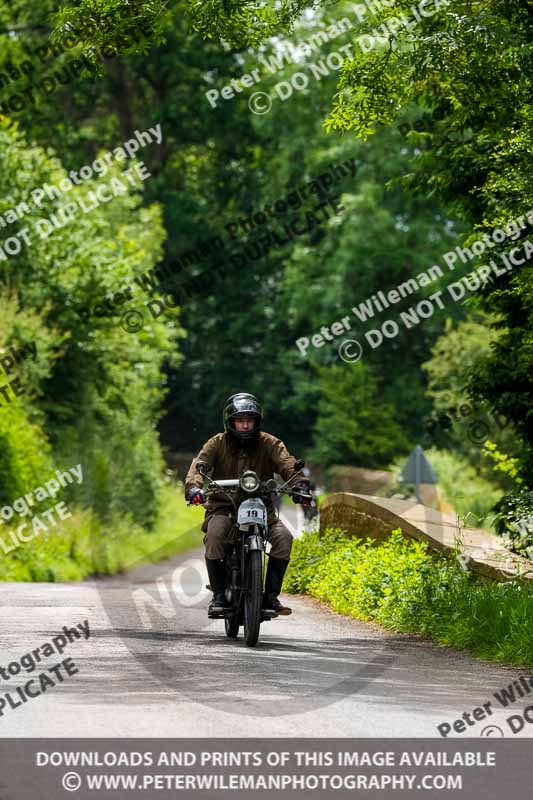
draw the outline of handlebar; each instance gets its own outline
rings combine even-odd
[[[249,493],[251,496],[265,494],[275,495],[278,496],[283,494],[290,495],[296,495],[306,499],[313,499],[312,493],[298,491],[294,491],[294,487],[287,486],[299,475],[303,468],[296,472],[284,483],[280,486],[271,486],[276,482],[272,479],[265,482],[260,482],[256,490]],[[232,494],[240,490],[247,494],[241,487],[240,479],[221,479],[216,481],[212,479],[204,472],[203,477],[208,483],[208,487],[204,490],[204,494],[208,496],[220,491],[229,495],[233,502]]]
[[[227,492],[232,491],[238,491],[240,488],[240,483],[238,479],[223,479],[225,480],[210,481],[210,486],[204,490],[204,494],[208,495],[216,493],[219,489],[223,489]],[[304,492],[291,490],[291,486],[285,489],[284,485],[274,488],[267,488],[263,482],[255,492],[251,492],[250,495],[259,494],[270,494],[275,495],[288,494],[286,495],[296,494],[300,496],[312,498],[313,494],[308,494]],[[244,490],[242,494],[247,494]]]

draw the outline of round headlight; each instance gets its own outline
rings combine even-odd
[[[251,492],[256,491],[259,486],[260,482],[256,474],[250,471],[243,474],[241,478],[240,483],[241,489],[247,492]]]

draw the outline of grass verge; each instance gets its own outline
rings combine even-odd
[[[376,545],[372,539],[363,540],[350,537],[343,531],[336,529],[324,533],[312,532],[295,541],[290,565],[284,585],[286,592],[309,594],[325,602],[335,611],[361,619],[375,622],[395,631],[416,633],[433,639],[447,646],[465,650],[480,658],[518,665],[533,666],[533,586],[530,581],[517,580],[506,583],[482,582],[471,572],[463,570],[454,556],[429,551],[426,543],[405,539],[398,528],[385,543]]]
[[[42,532],[7,554],[0,550],[0,581],[67,581],[80,580],[87,576],[97,574],[113,574],[140,564],[159,560],[201,545],[202,537],[200,530],[203,516],[196,508],[187,506],[177,486],[164,485],[161,491],[161,501],[159,514],[154,529],[148,532],[125,517],[104,524],[88,510],[74,512],[72,517],[57,525],[50,526],[47,532]],[[16,527],[0,526],[0,536],[9,549],[12,544],[9,534],[10,530],[16,532]],[[31,532],[31,522],[27,527]]]

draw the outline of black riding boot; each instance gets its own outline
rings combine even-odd
[[[210,588],[213,593],[213,598],[208,609],[208,617],[214,616],[217,617],[223,615],[223,612],[226,607],[225,588],[225,568],[224,561],[219,559],[209,559],[205,558],[210,585]]]
[[[263,609],[268,610],[272,610],[281,615],[290,615],[292,612],[291,608],[283,605],[279,601],[278,596],[281,591],[283,578],[288,565],[290,561],[269,557],[265,585],[265,591],[263,599]]]

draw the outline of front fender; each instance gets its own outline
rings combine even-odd
[[[265,550],[265,541],[263,537],[259,535],[255,534],[247,537],[245,546],[248,551],[259,550]]]

